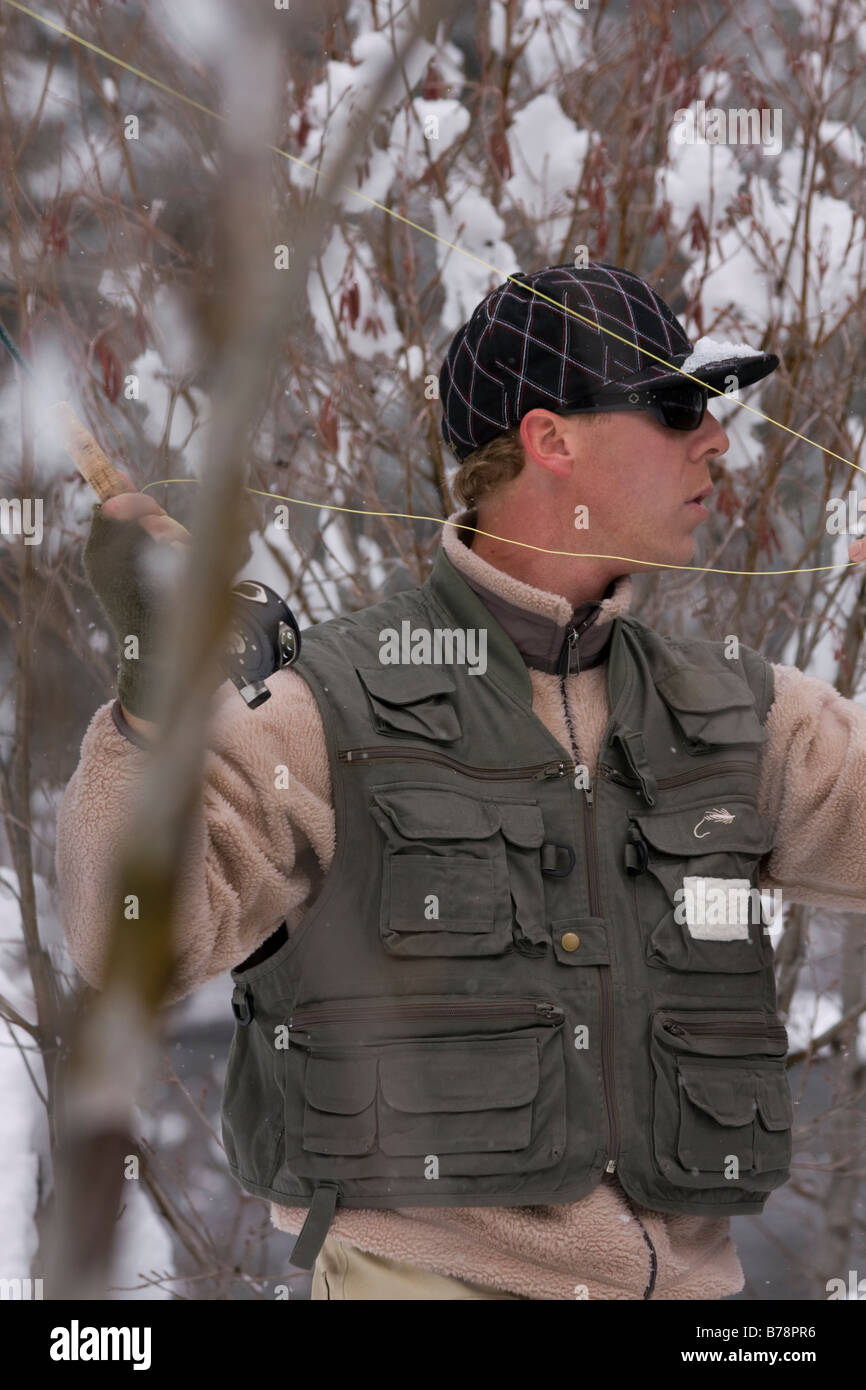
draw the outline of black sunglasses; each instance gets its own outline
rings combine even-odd
[[[690,380],[654,389],[649,388],[630,390],[605,388],[583,397],[562,414],[595,413],[614,411],[650,411],[667,427],[683,431],[692,431],[699,428],[707,411],[709,391],[704,387]]]

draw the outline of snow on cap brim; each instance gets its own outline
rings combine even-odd
[[[690,356],[680,365],[682,370],[695,374],[699,368],[741,358],[753,358],[762,356],[761,350],[744,343],[719,342],[709,337],[701,337],[696,343]]]
[[[720,341],[707,337],[701,337],[694,346],[691,354],[678,364],[681,371],[686,372],[713,386],[724,385],[727,376],[736,375],[741,386],[748,386],[763,378],[778,367],[779,359],[775,354],[767,353],[741,342]]]
[[[673,355],[670,360],[677,369],[676,373],[664,372],[658,365],[652,373],[651,386],[656,389],[683,380],[683,372],[719,389],[727,387],[729,377],[736,376],[738,386],[747,387],[760,380],[776,369],[781,362],[774,353],[765,353],[746,344],[715,340],[708,337],[701,337],[690,352],[680,359]],[[637,384],[648,384],[645,373]]]

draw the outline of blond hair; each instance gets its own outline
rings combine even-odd
[[[503,484],[516,478],[522,470],[525,462],[525,454],[518,425],[495,437],[468,455],[463,461],[454,477],[452,486],[456,499],[468,509],[475,508],[479,500]],[[598,426],[607,416],[598,412],[589,412],[570,418],[579,418],[589,426]]]
[[[518,427],[513,427],[472,452],[463,461],[453,481],[453,488],[456,499],[468,509],[475,508],[480,498],[494,489],[518,476],[524,466],[525,454]]]

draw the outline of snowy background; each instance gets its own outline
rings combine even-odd
[[[590,0],[584,11],[560,0],[480,0],[417,46],[370,126],[349,188],[307,274],[306,333],[286,338],[248,454],[250,497],[248,558],[237,577],[254,576],[286,593],[304,626],[425,579],[440,534],[435,522],[350,516],[319,503],[443,518],[455,509],[432,387],[453,332],[504,275],[572,259],[577,248],[645,274],[679,313],[693,340],[704,334],[772,348],[784,365],[747,399],[777,424],[726,401],[716,407],[731,441],[695,562],[731,570],[800,570],[776,577],[664,573],[635,579],[640,614],[663,630],[717,638],[733,631],[772,660],[794,663],[863,703],[863,579],[843,571],[849,538],[826,534],[826,499],[864,491],[858,471],[863,433],[866,21],[859,3],[758,0],[670,8]],[[0,368],[3,491],[45,498],[46,539],[28,555],[39,680],[27,694],[28,786],[4,776],[0,895],[0,996],[29,1024],[36,1018],[20,918],[22,850],[8,837],[26,826],[40,938],[65,991],[77,985],[63,942],[53,864],[56,807],[92,713],[113,691],[114,644],[79,569],[93,499],[47,424],[44,406],[66,397],[137,483],[180,478],[153,493],[180,521],[189,521],[212,400],[203,348],[219,302],[211,219],[219,178],[219,121],[7,7],[0,14],[0,73],[14,169],[0,184],[0,318],[34,363],[30,420],[22,415],[23,379],[5,355]],[[269,1227],[266,1208],[230,1183],[218,1137],[219,1096],[232,1028],[227,976],[167,1012],[161,1076],[137,1114],[150,1180],[127,1183],[113,1281],[114,1297],[273,1298],[278,1283],[304,1298],[309,1280],[286,1266],[292,1240]],[[793,1177],[758,1218],[734,1219],[750,1299],[821,1299],[827,1278],[865,1267],[863,1088],[866,1034],[824,1048],[791,1072],[798,1116]],[[319,5],[298,0],[270,20],[285,70],[277,145],[304,164],[274,155],[273,197],[291,247],[293,222],[354,122],[357,107],[386,62],[402,18],[388,0]],[[204,105],[219,108],[221,68],[244,19],[240,4],[161,0],[112,6],[82,0],[40,12]],[[52,1178],[40,1050],[25,1027],[0,1022],[0,1275],[35,1269]],[[794,1050],[804,1048],[866,994],[862,919],[787,906],[779,989]],[[0,748],[8,772],[22,730],[16,639],[24,547],[1,538]],[[782,111],[782,148],[677,143],[674,112],[698,103]],[[278,494],[315,505],[293,505],[289,534],[274,523]],[[123,135],[129,114],[138,117],[138,138]]]

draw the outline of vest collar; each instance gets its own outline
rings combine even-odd
[[[422,587],[429,600],[441,613],[444,627],[486,630],[487,676],[507,688],[524,704],[531,707],[533,695],[528,669],[513,641],[490,610],[470,587],[448,557],[444,548],[439,546],[430,576]]]
[[[449,548],[444,542],[438,549],[431,574],[422,589],[441,614],[444,626],[487,631],[487,676],[510,690],[513,696],[532,709],[533,693],[528,667],[514,641],[499,620],[449,557]],[[632,592],[628,575],[617,581],[612,597],[601,601],[601,614],[610,616],[612,632],[607,674],[609,696],[614,703],[627,676],[620,654],[620,619],[626,616],[624,598]],[[565,598],[523,584],[473,556],[472,561],[511,586],[535,596],[542,606],[555,605],[565,618],[573,611]],[[458,515],[452,519],[458,523],[472,514]],[[456,528],[447,526],[444,534]]]
[[[607,658],[614,618],[629,609],[632,593],[631,576],[624,575],[612,580],[602,599],[586,601],[573,608],[563,596],[531,586],[496,568],[474,553],[471,547],[476,516],[473,510],[452,515],[443,533],[442,549],[462,578],[494,616],[517,648],[527,666],[549,673],[567,674],[576,673],[602,663]]]

